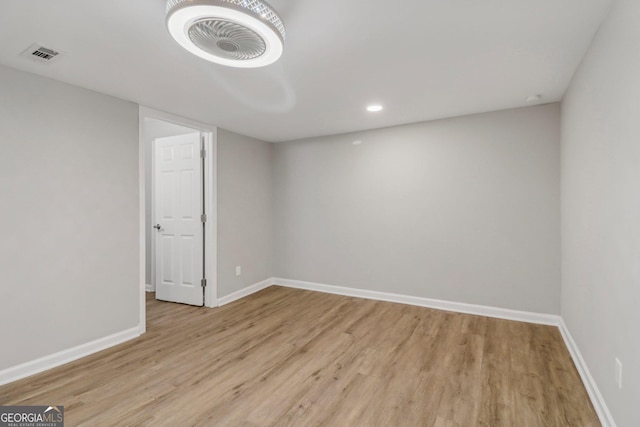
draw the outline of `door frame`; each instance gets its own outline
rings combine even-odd
[[[147,224],[145,214],[147,208],[145,200],[145,166],[146,142],[145,119],[156,119],[192,128],[201,132],[204,136],[207,154],[203,172],[204,174],[205,194],[204,207],[207,218],[205,225],[205,243],[204,248],[206,256],[204,268],[206,272],[207,285],[204,293],[205,299],[204,303],[205,307],[217,307],[217,202],[217,127],[143,106],[139,106],[139,229],[139,274],[140,308],[139,329],[141,334],[146,331],[146,280],[145,276],[146,262],[146,250],[145,237],[146,229],[152,225]]]

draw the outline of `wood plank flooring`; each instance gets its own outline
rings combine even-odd
[[[275,286],[218,309],[207,309],[147,300],[148,332],[138,339],[32,377],[0,387],[0,405],[65,405],[66,426],[113,426],[136,425],[173,426],[483,426],[600,426],[596,415],[557,328],[441,311],[418,307],[284,288]]]

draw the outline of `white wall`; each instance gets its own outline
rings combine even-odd
[[[559,313],[560,272],[559,249],[559,104],[551,104],[370,131],[277,144],[275,148],[275,263],[278,277],[364,289],[546,313]]]
[[[561,307],[562,315],[615,419],[619,426],[640,426],[640,127],[640,3],[636,0],[617,0],[573,80],[562,106],[562,302]],[[615,356],[623,362],[623,388],[619,390],[615,382]]]
[[[0,271],[3,275],[0,290],[0,370],[88,342],[138,325],[139,287],[138,110],[136,104],[0,66],[0,223],[3,227],[0,242]]]
[[[222,297],[273,276],[273,199],[272,194],[273,148],[272,144],[236,134],[222,129],[218,129],[217,141],[218,199],[218,298]],[[242,266],[242,276],[235,276],[235,266]]]
[[[152,165],[153,145],[154,141],[158,138],[182,135],[199,132],[198,130],[155,119],[147,118],[144,120],[145,132],[145,188],[145,216],[148,227],[145,231],[145,244],[146,248],[145,255],[145,272],[146,284],[153,285],[151,278],[152,258],[154,255],[152,248],[152,235],[157,231],[153,229],[152,218],[153,207],[152,200],[152,189],[153,169]]]

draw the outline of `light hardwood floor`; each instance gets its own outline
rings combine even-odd
[[[65,405],[66,426],[110,426],[139,425],[170,426],[500,426],[596,426],[600,424],[557,328],[280,287],[272,287],[221,308],[208,309],[158,302],[148,297],[148,332],[140,338],[55,369],[0,388],[0,404]]]

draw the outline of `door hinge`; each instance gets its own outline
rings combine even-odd
[[[201,222],[204,223],[207,221],[207,216],[206,214],[202,214],[201,217]]]
[[[200,155],[202,159],[206,158],[206,150],[203,148],[202,147],[200,154]]]
[[[202,280],[201,278],[201,285],[204,289],[206,287],[207,281],[204,277]]]

